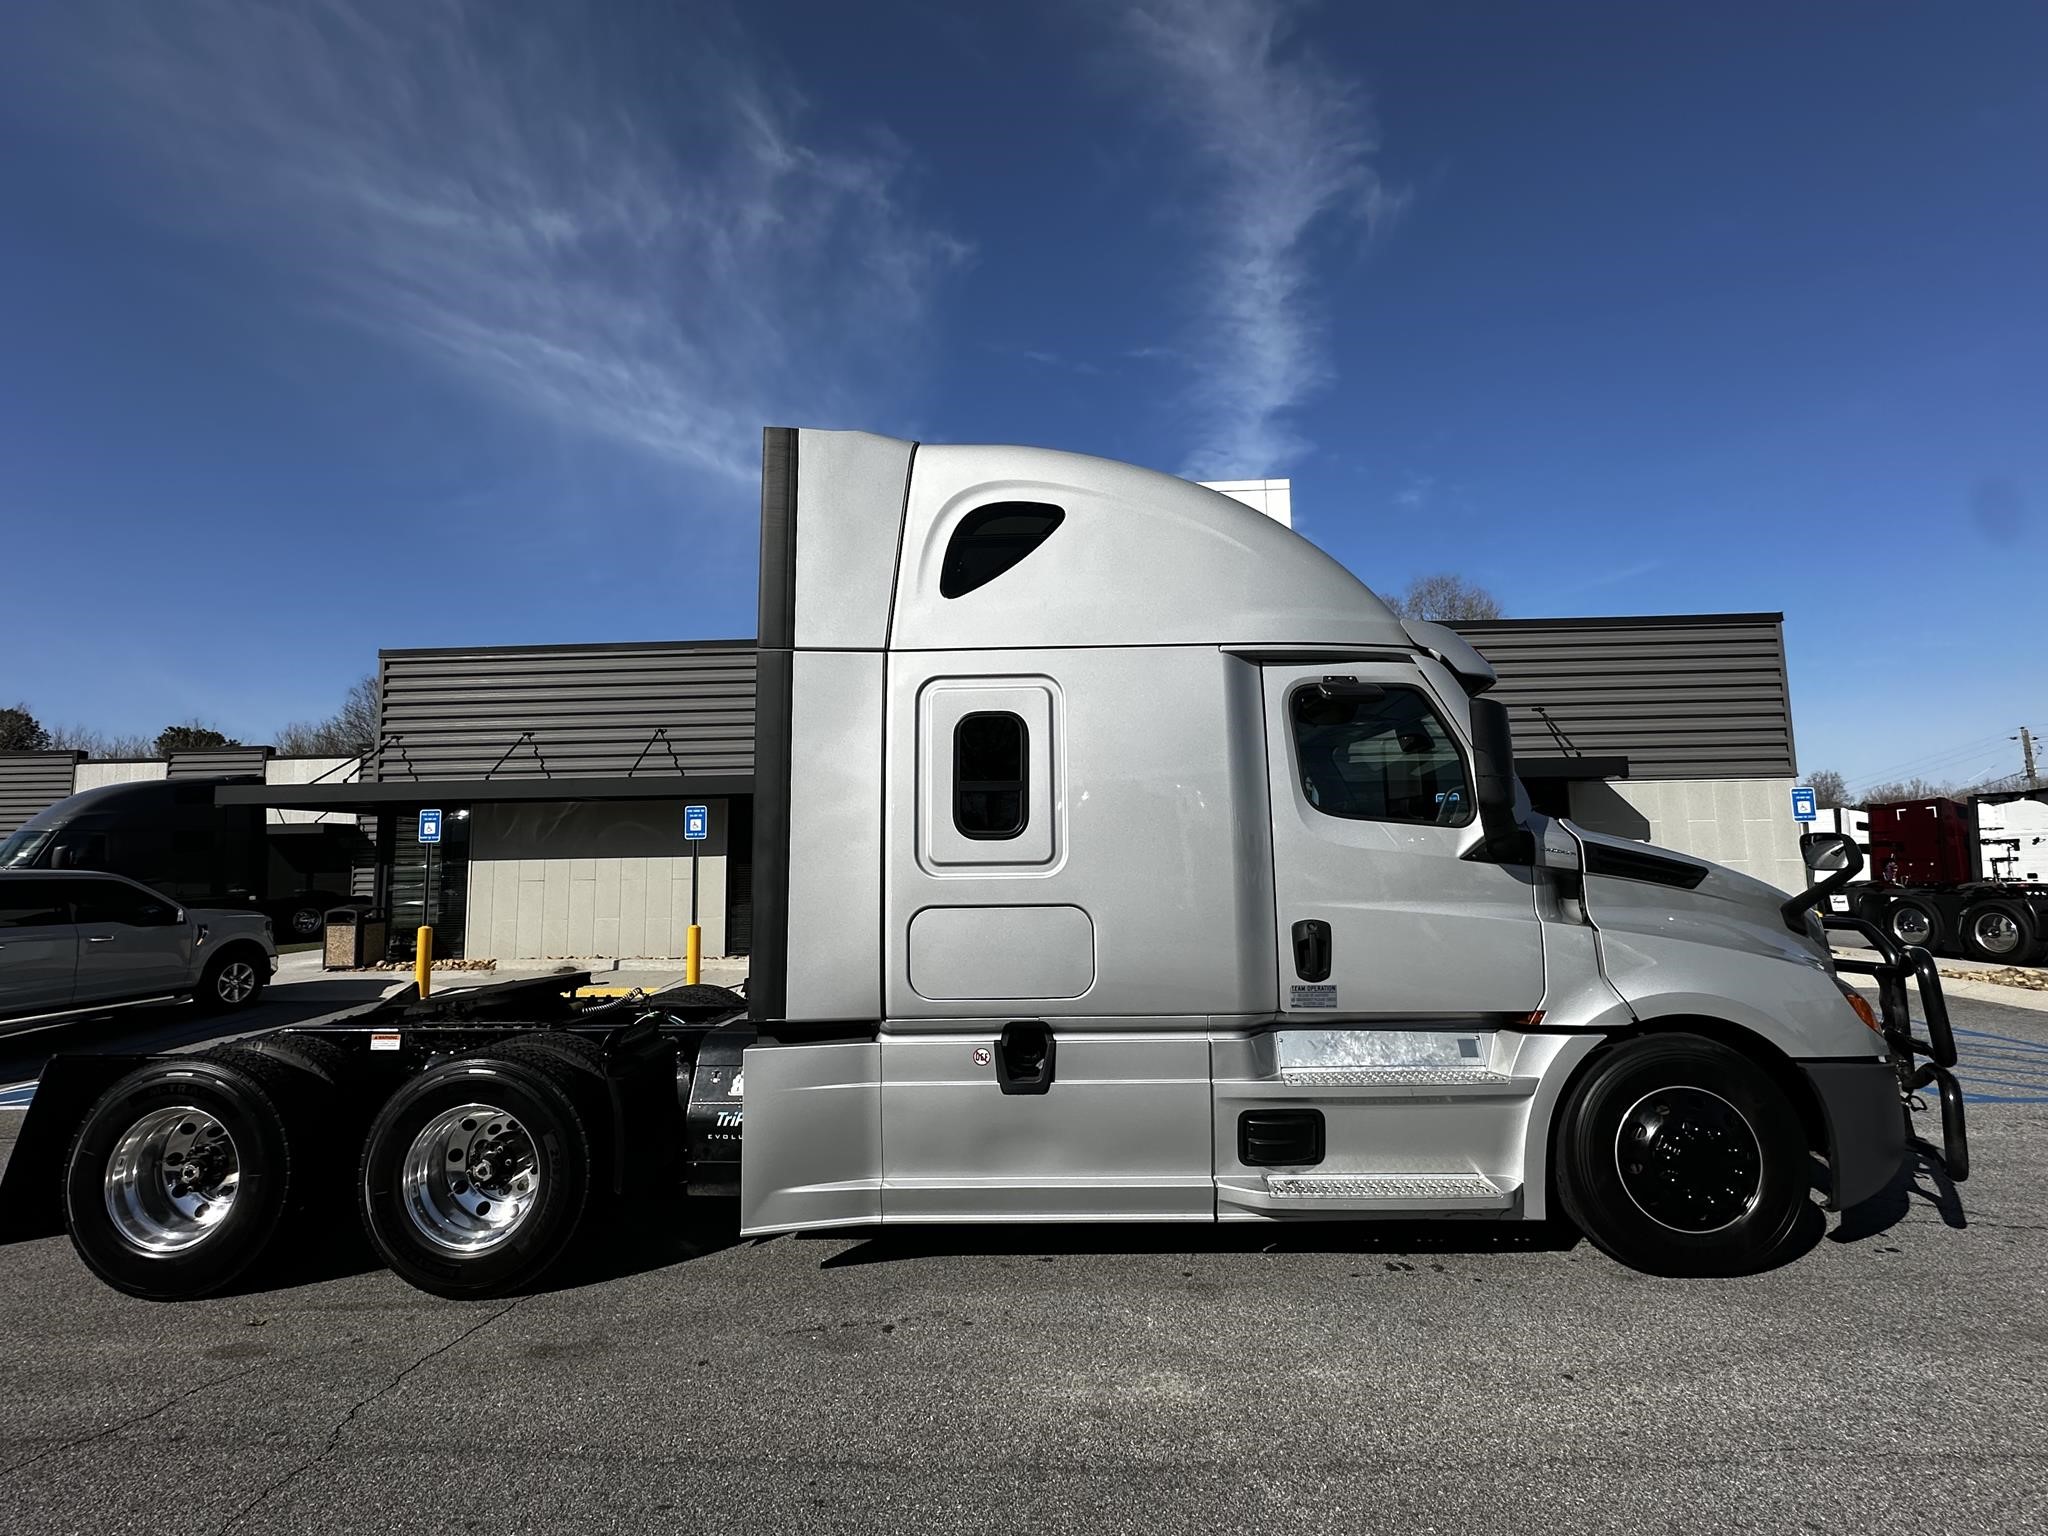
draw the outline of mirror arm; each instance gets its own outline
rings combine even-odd
[[[1863,871],[1864,860],[1861,848],[1853,839],[1844,838],[1844,844],[1850,858],[1845,866],[1802,894],[1791,898],[1781,905],[1780,909],[1787,927],[1796,934],[1805,935],[1804,916],[1808,910],[1817,908],[1826,898],[1843,888]]]

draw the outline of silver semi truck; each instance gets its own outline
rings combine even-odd
[[[921,445],[862,434],[770,429],[764,445],[754,876],[756,942],[746,1000],[705,988],[581,1008],[553,981],[386,1002],[353,1017],[189,1056],[53,1059],[0,1188],[0,1217],[16,1237],[67,1228],[82,1258],[113,1285],[147,1297],[193,1296],[232,1282],[294,1225],[363,1221],[380,1254],[409,1281],[446,1296],[488,1295],[534,1285],[608,1209],[638,1222],[684,1220],[671,1196],[735,1196],[748,1234],[910,1223],[1567,1218],[1622,1262],[1662,1273],[1741,1273],[1786,1257],[1811,1221],[1817,1158],[1830,1206],[1851,1207],[1892,1183],[1907,1153],[1907,1101],[1938,1088],[1949,1176],[1968,1176],[1954,1049],[1931,961],[1873,929],[1876,1011],[1837,972],[1820,905],[1861,863],[1842,838],[1810,850],[1830,878],[1795,898],[1726,869],[1535,814],[1518,783],[1491,666],[1444,627],[1402,620],[1349,573],[1294,533],[1216,492],[1126,465],[1039,449]]]

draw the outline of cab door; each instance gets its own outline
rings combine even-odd
[[[1526,1013],[1540,1007],[1545,982],[1532,868],[1487,859],[1474,796],[1466,700],[1442,669],[1390,663],[1267,666],[1264,679],[1280,983],[1278,1005],[1284,1014],[1311,1018]]]
[[[0,881],[0,1017],[64,1010],[71,1002],[78,944],[76,929],[58,880],[22,877]]]

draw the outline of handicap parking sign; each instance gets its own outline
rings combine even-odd
[[[708,835],[708,807],[701,805],[686,805],[684,809],[684,835],[686,840],[694,841],[705,840]]]
[[[422,844],[436,844],[442,840],[442,811],[438,809],[422,809],[419,814],[417,841]]]
[[[1809,823],[1817,820],[1817,799],[1815,791],[1809,787],[1796,787],[1791,791],[1792,809],[1795,820],[1804,823]]]

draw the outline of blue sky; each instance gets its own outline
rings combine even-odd
[[[0,521],[7,528],[0,692],[52,720],[141,732],[196,714],[254,741],[285,720],[325,714],[383,647],[751,634],[760,425],[850,425],[934,440],[1044,442],[1200,475],[1292,475],[1298,526],[1377,587],[1448,568],[1484,582],[1514,615],[1784,609],[1802,767],[1969,777],[2015,766],[2014,729],[2048,726],[2048,89],[2048,10],[2036,5],[1324,5],[1258,0],[720,5],[50,3],[13,11],[0,78]]]

